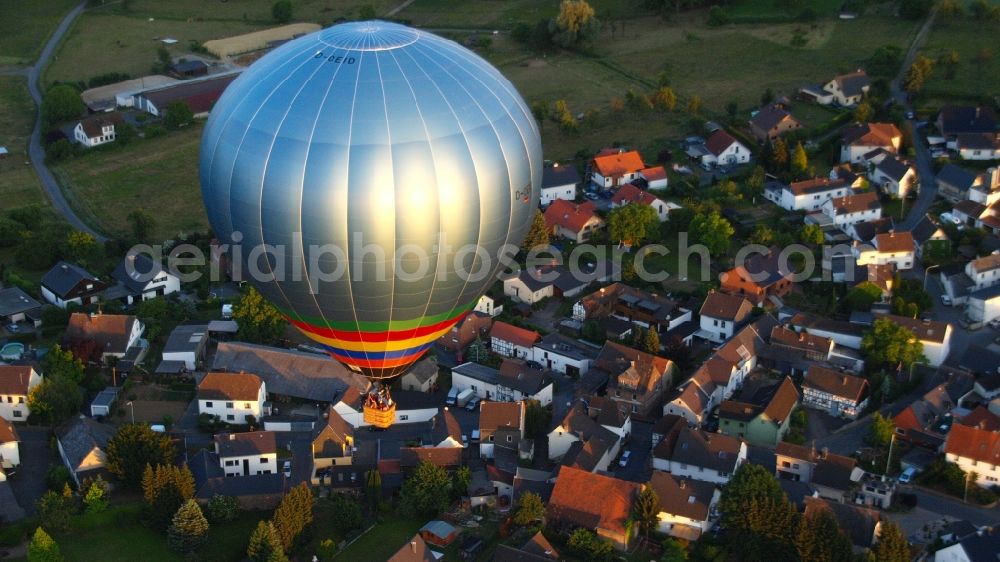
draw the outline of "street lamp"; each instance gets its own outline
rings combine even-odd
[[[927,277],[930,270],[941,267],[941,264],[935,264],[937,265],[932,265],[926,268],[925,270],[923,282],[923,290],[926,291]]]
[[[128,401],[126,405],[130,407],[131,419],[131,423],[133,424],[135,423],[134,416],[134,405],[132,401]]]

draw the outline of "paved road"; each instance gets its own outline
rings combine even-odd
[[[57,212],[65,218],[73,228],[93,235],[97,241],[102,242],[107,239],[84,223],[74,212],[65,198],[57,181],[45,163],[45,154],[41,142],[42,125],[41,114],[42,96],[40,86],[40,76],[59,43],[73,22],[83,11],[85,4],[81,1],[63,20],[43,49],[38,61],[28,69],[28,84],[30,93],[38,109],[34,128],[30,137],[29,155],[46,195]]]
[[[959,499],[953,498],[919,488],[905,487],[903,491],[916,495],[918,501],[916,509],[906,512],[882,512],[885,516],[897,523],[903,530],[906,536],[918,542],[930,542],[935,538],[937,533],[946,523],[958,520],[965,520],[977,526],[993,526],[1000,522],[1000,508],[987,509],[964,503]]]
[[[32,426],[19,426],[17,430],[20,437],[20,456],[21,466],[14,477],[8,480],[19,505],[30,515],[35,513],[37,500],[46,492],[45,478],[47,470],[28,467],[46,467],[60,462],[53,452],[50,446],[51,431],[47,428]]]

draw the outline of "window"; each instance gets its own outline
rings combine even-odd
[[[11,396],[7,396],[7,401],[8,403],[12,403],[13,401],[13,397]]]
[[[782,461],[782,467],[787,468],[789,468],[791,464],[790,462],[786,461]]]
[[[251,407],[250,403],[249,402],[245,402],[243,406],[244,409],[250,409]]]
[[[259,461],[262,464],[268,464],[269,462],[269,458],[267,457],[261,457]]]
[[[687,469],[687,465],[682,463],[680,464],[680,468],[681,470],[685,470]]]
[[[797,463],[792,464],[793,468],[798,469],[800,468],[800,465]]]
[[[25,403],[25,397],[23,396],[19,396],[18,399],[18,403],[21,404]]]
[[[404,421],[408,420],[408,415],[400,415],[400,421]]]
[[[234,421],[235,417],[233,414],[228,414],[227,417],[227,421]]]
[[[212,408],[213,406],[213,402],[207,400],[205,404],[206,408]]]
[[[507,441],[508,443],[512,442],[512,435],[507,435]]]
[[[231,409],[234,407],[233,402],[226,402],[226,407],[227,409]]]
[[[21,418],[22,416],[22,412],[19,410],[14,410],[13,413],[13,417],[17,418]]]
[[[226,460],[225,462],[225,466],[230,467],[237,465],[235,460]]]
[[[494,437],[495,436],[491,435],[489,437],[489,442],[494,442]]]

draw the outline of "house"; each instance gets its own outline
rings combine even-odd
[[[14,324],[30,320],[37,329],[41,324],[41,304],[17,286],[0,289],[0,321],[3,325]]]
[[[194,371],[204,358],[208,339],[207,324],[182,324],[172,330],[162,351],[162,360],[182,362],[187,370]]]
[[[951,324],[932,320],[923,320],[893,315],[882,316],[909,330],[920,340],[923,346],[923,352],[929,365],[936,367],[940,366],[949,355],[953,330]]]
[[[202,449],[188,457],[187,465],[194,479],[194,498],[204,507],[213,496],[222,495],[233,497],[242,510],[273,510],[292,487],[291,482],[281,471],[269,474],[251,475],[237,477],[227,476],[216,453],[208,449]]]
[[[132,97],[136,92],[146,88],[151,88],[179,82],[176,78],[160,75],[148,75],[137,78],[108,84],[85,90],[80,94],[83,102],[91,113],[111,112],[118,106],[130,107],[132,103]]]
[[[950,249],[948,234],[928,215],[924,216],[911,231],[913,237],[916,245],[916,259],[923,259],[925,252],[933,248],[944,249]]]
[[[893,280],[895,270],[893,264],[878,265],[874,264],[860,266],[855,266],[849,279],[846,275],[844,281],[848,281],[852,289],[863,283],[871,283],[881,290],[881,299],[884,303],[892,296]]]
[[[503,280],[504,294],[516,302],[532,305],[554,296],[555,286],[553,282],[558,273],[551,268],[522,269],[515,275],[507,275]]]
[[[973,324],[984,324],[1000,317],[1000,286],[994,286],[977,290],[970,292],[966,301],[965,312],[966,318]]]
[[[175,293],[180,290],[180,281],[178,277],[164,269],[160,263],[151,259],[147,255],[140,253],[129,253],[117,266],[112,275],[116,282],[125,288],[125,303],[129,304]]]
[[[1000,284],[1000,253],[995,253],[969,261],[965,267],[965,273],[972,281],[972,286],[974,290],[978,290]]]
[[[897,270],[907,270],[913,267],[916,257],[916,244],[911,232],[898,232],[893,230],[887,233],[881,233],[876,235],[871,245],[855,242],[852,249],[856,265],[863,265],[874,264],[878,265],[893,264]]]
[[[653,327],[661,334],[667,334],[692,320],[692,311],[681,306],[675,301],[663,295],[652,293],[617,282],[583,297],[573,305],[573,319],[582,322],[589,320],[599,320],[610,317],[624,320],[647,329]]]
[[[872,184],[881,190],[885,194],[896,199],[906,197],[917,184],[917,175],[914,167],[894,156],[890,155],[881,159],[870,171],[869,178]]]
[[[457,539],[459,532],[455,527],[444,521],[438,520],[432,520],[419,529],[419,535],[429,544],[443,548],[448,546]]]
[[[491,458],[495,456],[494,447],[502,447],[517,450],[520,440],[524,438],[525,418],[525,402],[502,402],[482,401],[480,405],[479,425],[480,435],[480,453],[483,458]]]
[[[789,320],[788,324],[797,331],[805,331],[811,334],[832,339],[836,345],[856,350],[860,350],[865,328],[860,325],[807,313],[797,313]]]
[[[493,557],[493,562],[548,562],[559,560],[560,556],[558,552],[539,530],[534,536],[525,543],[522,547],[518,548],[506,545],[499,545],[496,550]]]
[[[741,464],[747,460],[747,443],[727,435],[712,433],[697,429],[681,428],[671,450],[667,449],[668,441],[662,441],[653,451],[653,468],[670,473],[679,478],[687,478],[720,485],[727,484]]]
[[[280,469],[278,465],[277,454],[276,433],[271,431],[257,431],[245,433],[228,433],[218,434],[214,436],[215,453],[226,476],[245,476],[267,474],[277,474]]]
[[[957,203],[969,198],[971,188],[978,183],[979,179],[975,173],[951,163],[946,163],[936,175],[936,181],[938,188],[938,194],[953,203]]]
[[[640,170],[639,175],[639,179],[633,181],[632,184],[642,189],[655,190],[665,190],[668,186],[668,178],[666,170],[663,166],[653,166]]]
[[[925,393],[920,399],[914,401],[893,417],[896,435],[901,439],[937,451],[944,443],[944,435],[952,424],[952,411],[963,396],[973,389],[974,384],[971,376],[957,373],[948,380]]]
[[[719,409],[719,432],[745,441],[752,446],[773,447],[782,441],[790,426],[792,412],[799,402],[799,393],[790,377],[786,377],[781,383],[753,388],[745,387],[738,398],[721,402]]]
[[[944,450],[947,461],[956,464],[965,471],[976,475],[975,483],[983,487],[989,488],[996,485],[1000,482],[1000,432],[959,424],[952,424],[944,445]]]
[[[801,129],[803,125],[788,112],[782,105],[775,103],[766,106],[757,112],[749,122],[750,130],[756,139],[763,144],[774,141],[781,136],[789,132]]]
[[[981,533],[977,532],[968,537],[935,552],[933,562],[994,562],[997,552],[1000,552],[1000,531],[988,529]]]
[[[530,367],[523,361],[504,359],[500,366],[495,396],[495,400],[516,402],[524,400],[538,400],[543,407],[550,405],[553,399],[553,381],[541,370]]]
[[[712,134],[705,143],[706,154],[701,157],[701,163],[705,165],[716,165],[720,166],[742,164],[749,162],[751,152],[746,146],[723,129],[719,129]]]
[[[27,401],[30,391],[42,383],[42,376],[29,365],[0,365],[0,417],[11,422],[25,422],[30,414],[30,410]]]
[[[822,213],[831,219],[832,223],[839,228],[850,234],[850,227],[858,223],[879,220],[882,216],[882,208],[877,193],[872,191],[857,193],[849,192],[847,196],[828,199],[821,207]]]
[[[419,361],[404,374],[400,379],[400,386],[405,391],[411,391],[429,393],[436,387],[439,373],[437,360],[433,357],[428,357],[423,360]]]
[[[831,453],[825,449],[818,451],[814,448],[782,441],[775,447],[775,476],[783,481],[787,480],[809,484],[819,496],[839,502],[843,502],[851,499],[850,494],[856,483],[862,479],[864,472],[858,465],[854,458]]]
[[[87,117],[77,122],[73,130],[73,136],[77,143],[89,148],[115,141],[116,136],[116,126],[120,126],[124,121],[121,115],[115,111]]]
[[[113,427],[81,415],[66,422],[56,429],[56,443],[59,454],[71,477],[78,488],[84,480],[91,479],[101,475],[106,482],[111,482],[105,467],[107,461],[105,448],[117,430]]]
[[[386,562],[436,562],[437,558],[432,550],[431,551],[426,543],[418,532],[410,541],[402,547],[392,556]]]
[[[557,480],[548,503],[546,520],[550,525],[567,533],[576,528],[584,528],[595,532],[600,538],[611,541],[617,550],[626,551],[636,527],[629,523],[633,503],[640,490],[640,484],[630,482],[569,467],[563,466],[559,471]]]
[[[312,465],[311,480],[318,485],[320,473],[332,466],[344,466],[352,464],[354,448],[354,428],[341,417],[332,406],[327,409],[325,416],[326,420],[318,420],[313,429],[311,445]]]
[[[682,478],[660,471],[653,471],[648,484],[656,493],[659,500],[659,507],[657,531],[684,540],[695,541],[712,527],[708,517],[713,513],[720,498],[720,491],[712,483],[686,478]]]
[[[83,306],[97,303],[99,293],[105,290],[107,286],[95,276],[78,266],[61,260],[47,272],[41,279],[41,293],[45,300],[63,309],[71,302]]]
[[[793,273],[788,267],[787,260],[783,263],[777,247],[772,247],[763,252],[755,252],[741,264],[721,275],[721,292],[745,298],[757,306],[761,306],[772,297],[780,298],[786,295],[791,291],[793,284]]]
[[[807,361],[827,361],[830,357],[834,347],[833,339],[804,332],[798,332],[784,326],[775,326],[770,335],[770,343],[777,356],[788,355],[803,359]]]
[[[530,359],[533,355],[533,346],[541,340],[541,336],[535,331],[522,328],[503,322],[498,321],[494,323],[490,332],[491,348],[493,352],[504,357],[511,357],[521,359]]]
[[[623,411],[617,406],[616,402],[607,397],[591,395],[583,399],[583,403],[587,406],[587,414],[594,419],[603,427],[615,433],[620,439],[624,440],[628,438],[631,433],[631,414]]]
[[[959,135],[969,134],[995,133],[997,129],[997,123],[996,114],[990,106],[945,106],[940,109],[936,124],[940,133],[948,139],[956,139]]]
[[[611,207],[616,208],[624,206],[631,203],[644,205],[652,207],[656,213],[660,222],[667,221],[670,208],[669,204],[653,195],[648,191],[643,190],[633,184],[626,184],[619,189],[611,199]]]
[[[732,337],[736,330],[749,320],[753,307],[750,301],[741,296],[712,291],[707,296],[700,310],[700,330],[695,334],[699,337],[717,343],[721,343]]]
[[[561,373],[573,378],[577,378],[588,373],[592,362],[596,358],[598,350],[579,341],[556,333],[551,333],[543,337],[534,346],[532,350],[533,360],[542,365],[545,369]]]
[[[620,187],[640,178],[639,172],[647,168],[640,155],[637,151],[628,151],[619,150],[608,153],[602,153],[594,157],[591,162],[591,183],[600,190],[607,190]]]
[[[207,116],[212,107],[229,85],[239,76],[240,72],[211,75],[206,77],[183,81],[152,89],[141,91],[132,95],[132,104],[136,109],[147,112],[156,117],[164,117],[166,109],[171,102],[178,101],[187,104],[196,118]]]
[[[858,164],[863,162],[867,154],[879,149],[891,154],[898,154],[902,143],[902,134],[895,124],[889,123],[858,123],[845,128],[842,133],[841,162]]]
[[[576,198],[577,187],[580,183],[581,179],[576,167],[571,164],[561,164],[557,162],[543,168],[540,196],[540,205],[544,208],[557,199],[572,201]]]
[[[496,300],[489,294],[484,294],[479,299],[473,309],[473,313],[479,313],[490,317],[494,317],[500,314],[503,310],[502,304],[498,306],[496,304]]]
[[[198,414],[209,414],[224,422],[236,425],[252,424],[254,420],[259,420],[266,412],[265,402],[267,396],[265,383],[256,375],[247,373],[233,373],[209,372],[202,379],[197,388]]]
[[[676,366],[668,359],[628,347],[608,340],[595,361],[595,367],[606,371],[609,375],[607,387],[607,397],[618,405],[619,411],[635,415],[648,416],[658,404],[671,382]]]
[[[803,406],[812,408],[827,412],[831,416],[856,419],[867,406],[869,394],[869,385],[865,379],[817,365],[813,365],[808,370],[802,382],[802,402]]]
[[[826,95],[816,98],[817,102],[824,105],[832,104],[847,107],[852,107],[859,104],[869,89],[871,81],[863,69],[850,73],[837,76],[822,86],[822,92]]]
[[[846,179],[840,178],[817,177],[812,179],[795,182],[787,185],[772,182],[765,186],[764,197],[785,210],[814,212],[820,210],[825,202],[830,199],[847,196],[852,193],[852,188]]]
[[[145,328],[144,324],[134,316],[130,315],[104,314],[90,314],[77,312],[70,315],[68,324],[64,334],[64,341],[68,343],[70,347],[86,342],[92,342],[94,354],[106,362],[110,357],[123,358],[128,351],[138,345],[141,336]]]
[[[438,340],[438,344],[449,351],[459,354],[477,339],[486,340],[493,323],[491,315],[478,311],[474,311],[468,314],[452,327],[449,332],[441,336]]]
[[[611,429],[601,424],[597,418],[618,412],[616,407],[603,410],[595,417],[591,416],[585,402],[577,401],[570,407],[561,423],[548,434],[548,455],[550,460],[559,462],[563,466],[569,466],[590,472],[607,471],[612,461],[618,456],[622,442],[621,436]]]
[[[182,59],[170,65],[170,69],[171,73],[181,78],[190,78],[208,75],[208,65],[203,61],[199,59],[190,60]]]
[[[91,417],[100,419],[108,417],[111,413],[111,408],[117,400],[119,391],[117,387],[107,387],[96,395],[90,405],[90,413]]]
[[[878,538],[882,526],[880,512],[874,509],[855,505],[834,502],[819,498],[805,498],[806,505],[803,516],[808,519],[822,511],[831,514],[836,520],[839,526],[846,534],[851,541],[855,551],[859,552],[872,547]]]
[[[954,144],[955,148],[958,152],[961,159],[971,161],[993,160],[1000,159],[1000,134],[993,132],[985,133],[961,133],[957,135]]]
[[[20,465],[19,438],[16,429],[7,419],[0,417],[0,474],[6,471],[16,468]]]
[[[441,400],[438,395],[414,391],[397,390],[392,393],[396,406],[393,424],[413,424],[430,422],[438,413]],[[346,388],[338,399],[333,399],[333,407],[352,427],[357,428],[371,425],[364,417],[364,403],[369,391],[352,386]],[[275,394],[270,382],[268,382],[269,393]]]
[[[553,235],[569,239],[578,243],[588,240],[592,232],[604,226],[604,221],[596,214],[594,204],[589,201],[579,204],[561,199],[557,199],[550,204],[544,213],[545,222]]]

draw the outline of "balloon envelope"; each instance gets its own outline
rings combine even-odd
[[[397,24],[373,21],[342,24],[290,41],[257,61],[229,86],[212,111],[201,143],[200,178],[209,219],[221,242],[242,244],[231,256],[248,278],[294,325],[344,363],[376,379],[401,374],[475,305],[501,267],[498,257],[505,244],[519,245],[530,227],[537,204],[541,175],[541,143],[536,121],[517,91],[495,68],[469,50],[449,40]]]

